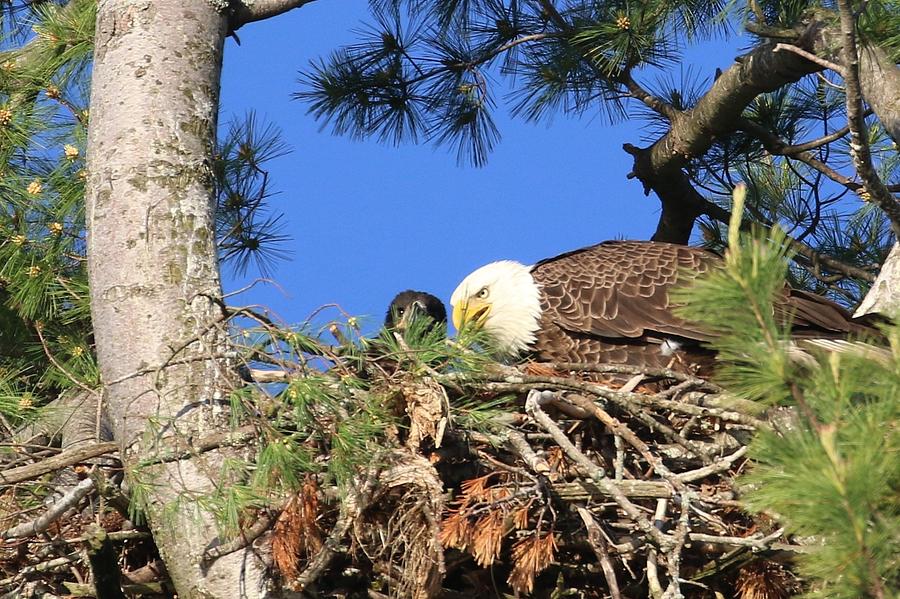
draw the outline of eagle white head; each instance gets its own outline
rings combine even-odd
[[[470,323],[483,329],[496,343],[499,350],[510,356],[515,356],[523,352],[535,341],[541,318],[540,290],[530,272],[532,268],[514,261],[497,261],[481,267],[464,278],[451,296],[452,319],[457,330]]]

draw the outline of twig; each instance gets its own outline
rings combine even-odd
[[[684,491],[684,483],[663,464],[662,460],[655,456],[647,445],[629,428],[591,401],[577,395],[571,394],[564,399],[591,413],[612,433],[621,437],[638,451],[638,452],[657,473],[671,483],[676,490]]]
[[[70,380],[77,386],[94,396],[98,395],[97,389],[90,387],[78,379],[67,370],[56,360],[47,344],[42,332],[43,326],[36,322],[34,329],[39,339],[45,354],[50,361],[64,376]]]
[[[542,402],[550,401],[551,397],[543,398],[541,392],[531,391],[526,399],[525,410],[530,416],[551,434],[567,455],[580,467],[584,469],[598,486],[606,493],[611,496],[621,509],[634,523],[641,531],[651,537],[655,543],[661,547],[667,547],[671,541],[661,532],[645,520],[638,507],[631,502],[605,474],[603,469],[593,463],[568,440],[562,432],[540,407]]]
[[[624,443],[623,439],[619,436],[615,434],[614,439],[614,444],[616,451],[616,455],[614,464],[615,480],[618,482],[622,481],[624,472],[624,464],[625,460]]]
[[[674,533],[675,541],[674,546],[667,555],[667,569],[669,573],[670,581],[665,593],[663,597],[675,599],[682,597],[680,586],[680,574],[681,554],[689,532],[690,493],[682,493],[680,497],[681,501],[680,507],[681,511],[678,524]]]
[[[174,447],[160,448],[156,454],[150,453],[140,462],[138,467],[144,467],[152,465],[172,462],[191,458],[206,452],[225,447],[239,447],[259,439],[259,432],[255,425],[246,425],[236,429],[219,433],[215,433],[191,442],[168,438],[167,443],[174,443]]]
[[[782,152],[786,155],[796,154],[809,151],[831,143],[845,136],[849,133],[849,127],[845,126],[829,134],[807,142],[791,145],[786,145],[782,148]],[[870,109],[866,111],[867,116],[872,113]]]
[[[671,369],[651,368],[646,369],[624,364],[587,363],[575,362],[548,362],[538,364],[544,364],[556,370],[618,374],[643,375],[648,378],[659,378],[670,379],[681,382],[690,381],[701,387],[721,393],[722,388],[706,380]]]
[[[204,551],[202,558],[202,562],[207,565],[216,560],[224,556],[240,550],[250,545],[265,532],[269,529],[274,520],[274,516],[267,513],[257,515],[257,519],[250,527],[243,529],[237,537],[226,543],[209,548]]]
[[[792,44],[782,43],[778,43],[773,47],[773,52],[787,51],[792,52],[824,68],[829,69],[845,77],[844,70],[841,66],[818,56],[799,47]]]
[[[651,430],[660,432],[670,440],[683,448],[690,454],[695,456],[700,459],[703,463],[707,464],[713,461],[709,453],[702,445],[690,440],[679,434],[672,428],[659,421],[651,415],[644,411],[638,411],[632,415],[636,418]]]
[[[551,469],[546,460],[537,455],[528,443],[522,434],[515,431],[510,431],[507,435],[507,441],[513,452],[525,462],[532,471],[538,474],[547,475],[551,473]]]
[[[564,377],[524,375],[513,369],[498,374],[486,373],[474,379],[471,375],[458,376],[453,374],[440,376],[438,382],[451,381],[458,383],[473,383],[478,381],[481,388],[525,392],[538,388],[554,387],[560,390],[581,391],[607,400],[629,411],[635,411],[647,405],[678,411],[692,415],[715,416],[723,420],[735,422],[762,429],[767,426],[765,422],[749,415],[714,407],[702,407],[682,402],[658,398],[654,396],[635,393],[622,393],[597,384]]]
[[[29,522],[23,523],[4,531],[0,532],[0,539],[6,539],[33,536],[47,530],[52,524],[94,489],[94,481],[87,477],[63,495],[57,502],[52,505],[38,518]]]
[[[803,150],[789,151],[803,146],[790,146],[776,135],[764,127],[746,118],[740,118],[739,123],[739,128],[757,138],[771,155],[782,155],[802,162],[835,182],[856,193],[863,189],[863,185],[842,174],[808,152]]]
[[[556,399],[549,395],[542,399],[540,391],[532,390],[526,400],[525,411],[530,416],[550,434],[553,439],[574,462],[590,477],[597,480],[605,478],[605,470],[594,463],[575,447],[565,434],[540,407],[541,402],[548,402]]]
[[[622,598],[613,566],[608,554],[608,550],[606,542],[599,525],[593,517],[588,509],[578,506],[576,510],[584,523],[588,533],[588,540],[601,566],[612,599],[622,599]]]
[[[701,479],[711,475],[729,470],[733,465],[733,463],[745,455],[749,449],[747,445],[741,447],[728,456],[714,463],[701,468],[676,475],[678,479],[685,483]]]
[[[771,549],[774,541],[782,537],[784,533],[784,528],[780,528],[769,535],[763,536],[742,537],[724,536],[718,536],[699,533],[689,533],[688,537],[691,541],[695,542],[716,544],[747,547],[759,550],[764,550]],[[805,550],[800,546],[796,546],[798,552],[802,552]]]

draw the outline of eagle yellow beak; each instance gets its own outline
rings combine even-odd
[[[471,324],[478,328],[482,327],[490,312],[491,306],[489,303],[477,300],[464,301],[464,300],[453,306],[452,319],[455,328],[458,332],[464,327]]]

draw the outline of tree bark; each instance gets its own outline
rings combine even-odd
[[[219,357],[225,340],[216,299],[222,297],[214,237],[212,160],[216,133],[221,64],[228,20],[209,0],[101,0],[98,4],[88,140],[87,228],[91,308],[98,358],[113,428],[133,488],[141,484],[147,489],[145,513],[180,598],[266,597],[262,564],[249,550],[239,551],[201,569],[202,551],[217,539],[213,519],[196,501],[220,483],[222,459],[227,449],[138,469],[136,465],[177,439],[195,438],[227,426],[223,398],[230,376]]]
[[[895,243],[882,266],[877,278],[854,314],[857,317],[872,313],[886,314],[894,318],[900,317],[900,244]]]

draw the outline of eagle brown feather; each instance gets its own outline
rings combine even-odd
[[[676,315],[671,291],[712,269],[721,267],[722,259],[712,252],[699,248],[659,242],[629,241],[608,241],[537,262],[529,272],[539,291],[540,311],[539,325],[528,349],[536,359],[555,362],[599,362],[628,364],[648,368],[670,367],[674,354],[688,357],[687,362],[705,361],[711,353],[703,344],[715,338],[715,334]],[[793,332],[798,337],[839,338],[855,333],[872,333],[873,329],[855,321],[845,309],[825,298],[786,286],[775,302],[775,315],[782,322],[791,322]]]

